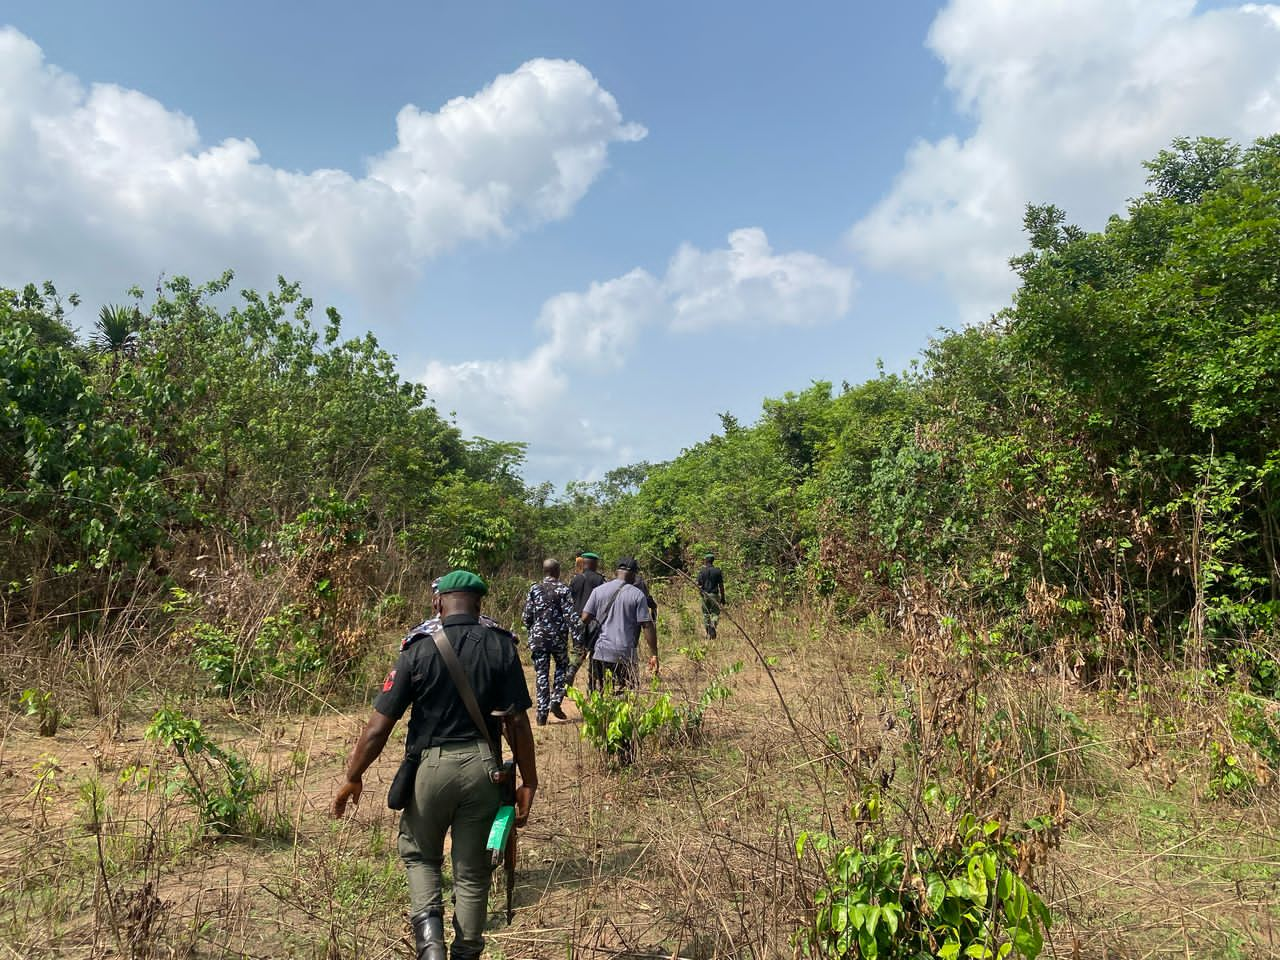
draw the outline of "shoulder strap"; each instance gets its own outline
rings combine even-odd
[[[460,662],[442,626],[431,632],[432,637],[459,694],[473,722],[482,734],[497,762],[499,758],[498,752],[483,716],[473,691]]]
[[[599,619],[602,625],[604,621],[608,616],[611,609],[618,597],[625,587],[625,583],[617,590],[616,590],[607,603]]]

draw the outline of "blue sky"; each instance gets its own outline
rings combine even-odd
[[[565,482],[636,459],[666,459],[716,429],[721,409],[752,420],[762,399],[819,379],[859,381],[874,374],[876,358],[900,368],[937,328],[978,320],[1007,301],[1012,285],[1004,260],[1017,251],[1024,203],[1054,201],[1093,228],[1141,188],[1141,162],[1175,135],[1205,133],[1246,139],[1280,130],[1280,7],[1180,0],[957,0],[936,4],[579,3],[395,4],[111,4],[10,1],[0,14],[0,201],[0,284],[49,277],[99,303],[163,270],[210,277],[230,265],[244,284],[260,285],[282,272],[343,310],[350,333],[370,327],[468,432],[530,442],[527,478]]]

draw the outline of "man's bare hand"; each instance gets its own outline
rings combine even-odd
[[[363,786],[362,779],[358,778],[354,780],[347,779],[340,788],[331,805],[331,813],[334,818],[341,819],[344,815],[349,800],[353,806],[358,806]]]
[[[516,827],[523,828],[527,822],[536,790],[536,787],[522,785],[515,790],[515,797]]]
[[[657,655],[649,657],[648,668],[653,677],[659,677],[659,661]]]

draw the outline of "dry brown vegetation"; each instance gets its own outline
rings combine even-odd
[[[697,740],[644,750],[628,768],[606,762],[578,737],[578,717],[536,730],[542,782],[532,821],[521,835],[516,921],[505,925],[496,878],[489,953],[504,957],[790,957],[822,875],[817,853],[796,857],[795,839],[805,829],[846,838],[865,828],[867,789],[886,799],[879,830],[924,836],[941,829],[920,806],[923,784],[942,781],[970,809],[1011,822],[1048,814],[1052,841],[1024,851],[1027,870],[1056,918],[1044,956],[1093,958],[1280,956],[1280,828],[1275,789],[1261,770],[1258,787],[1229,801],[1210,799],[1211,743],[1229,734],[1218,693],[1164,669],[1109,688],[1085,689],[1073,677],[1001,652],[923,600],[895,626],[840,627],[822,610],[733,607],[717,641],[703,642],[692,595],[671,584],[662,593],[663,685],[678,698],[694,699],[717,670],[743,660],[730,700],[711,708]],[[326,813],[347,749],[365,719],[368,682],[393,654],[394,630],[375,639],[361,689],[341,703],[282,706],[282,697],[236,702],[202,693],[181,636],[142,640],[140,615],[116,619],[109,635],[35,657],[13,643],[6,655],[8,714],[0,747],[0,957],[254,957],[388,958],[410,956],[404,882],[395,851],[396,817],[383,806],[399,743],[371,770],[357,815],[337,824]],[[237,836],[203,829],[187,798],[167,787],[177,758],[142,734],[156,709],[168,703],[201,720],[212,741],[249,759],[265,784]],[[20,691],[34,685],[54,691],[65,717],[51,738],[17,707]]]

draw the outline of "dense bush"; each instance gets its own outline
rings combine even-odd
[[[179,765],[170,782],[173,789],[181,792],[192,804],[198,813],[201,826],[210,828],[222,835],[241,835],[255,831],[263,825],[255,802],[268,786],[249,761],[234,751],[221,747],[205,733],[200,721],[192,719],[177,710],[165,708],[156,713],[146,731],[147,739],[172,748],[178,757]]]
[[[548,538],[568,546],[606,530],[659,571],[685,569],[709,545],[744,576],[730,578],[730,590],[767,589],[823,594],[853,613],[911,611],[914,584],[928,583],[951,608],[982,612],[1017,649],[1060,657],[1084,675],[1117,671],[1144,653],[1196,666],[1252,666],[1254,689],[1271,686],[1280,598],[1280,420],[1280,293],[1273,266],[1280,261],[1280,136],[1243,148],[1220,140],[1179,140],[1148,164],[1150,190],[1096,234],[1073,227],[1053,205],[1028,208],[1025,223],[1031,248],[1012,262],[1022,281],[1012,304],[987,323],[937,337],[910,371],[834,391],[827,382],[766,402],[759,422],[744,427],[726,413],[721,433],[620,482],[573,489],[571,515],[548,527]]]
[[[633,690],[615,690],[610,680],[603,688],[586,693],[570,687],[566,692],[582,714],[581,737],[604,755],[628,764],[637,756],[646,742],[667,744],[696,737],[701,730],[707,709],[733,695],[725,680],[742,670],[739,662],[717,674],[695,702],[682,704],[674,701],[669,693],[646,693]]]
[[[88,340],[77,341],[54,289],[0,290],[0,507],[5,515],[0,561],[6,625],[21,627],[57,610],[56,628],[73,633],[88,628],[115,607],[107,598],[188,585],[192,557],[216,554],[222,563],[233,557],[258,570],[287,563],[307,582],[309,615],[326,634],[328,648],[349,659],[362,636],[361,614],[375,592],[411,568],[419,582],[455,563],[491,572],[535,552],[536,498],[518,477],[523,446],[465,438],[430,405],[422,385],[405,380],[371,334],[344,340],[335,310],[316,325],[310,300],[285,281],[264,295],[247,290],[229,307],[230,274],[200,287],[180,277],[166,281],[153,302],[104,307]]]

